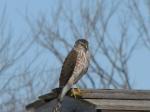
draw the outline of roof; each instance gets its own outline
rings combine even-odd
[[[81,89],[81,96],[77,99],[84,100],[91,103],[92,104],[94,104],[97,109],[120,109],[129,110],[127,109],[136,110],[150,110],[150,90],[133,90],[115,89]],[[60,91],[60,89],[56,88],[58,89],[55,89],[51,92],[44,95],[38,97],[38,100],[37,100],[30,104],[26,106],[27,109],[34,108],[36,108],[56,98],[57,98],[58,94]],[[68,95],[69,97],[69,92]]]

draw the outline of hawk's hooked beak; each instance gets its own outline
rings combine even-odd
[[[86,50],[88,50],[88,45],[85,45]]]
[[[88,45],[86,45],[86,49],[88,49]]]

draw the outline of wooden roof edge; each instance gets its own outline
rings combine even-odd
[[[149,100],[150,102],[150,90],[132,90],[116,89],[81,89],[81,95],[80,99],[108,99],[112,100],[110,99],[121,100],[119,99],[124,100]],[[39,99],[35,101],[34,102],[27,105],[26,107],[27,109],[32,107],[36,107],[45,103],[57,97],[58,95],[59,92],[60,94],[60,89],[58,88],[56,88],[52,90],[53,91],[44,95],[42,95],[38,97]]]
[[[96,93],[109,92],[119,92],[132,93],[138,93],[136,92],[141,93],[146,93],[150,94],[150,90],[144,90],[130,89],[95,89],[89,88],[91,89],[81,89],[80,88],[81,92],[90,93]],[[51,90],[53,91],[51,92],[58,92],[58,94],[61,90],[61,88],[55,88]],[[73,88],[76,89],[78,88]]]
[[[133,90],[117,89],[80,89],[81,91],[81,97],[79,98],[84,99],[117,99],[132,100],[150,100],[150,90]],[[56,94],[55,97],[58,96],[58,93],[60,93],[60,90],[62,89],[56,88],[52,90],[54,91],[52,92],[56,93],[57,93],[57,96]],[[69,93],[68,95],[70,95]]]
[[[35,108],[44,104],[45,104],[45,102],[41,100],[37,100],[27,105],[25,108],[28,110],[32,108]]]

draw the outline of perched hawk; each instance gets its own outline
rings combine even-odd
[[[63,99],[63,98],[65,95],[78,80],[87,72],[89,64],[89,56],[88,41],[84,39],[80,39],[76,41],[74,46],[73,48],[66,58],[63,64],[60,77],[59,82],[59,87],[63,89],[62,90],[58,98],[58,105],[54,108],[53,112],[60,112],[61,108],[61,103]]]

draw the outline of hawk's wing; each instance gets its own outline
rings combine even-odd
[[[73,72],[76,64],[77,56],[77,52],[73,49],[68,55],[65,60],[63,64],[60,77],[59,82],[59,87],[64,87],[72,75]]]

